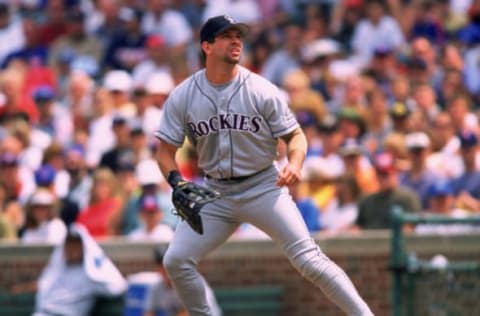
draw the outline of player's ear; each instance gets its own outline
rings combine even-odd
[[[211,50],[211,43],[207,41],[203,41],[201,44],[201,48],[205,55],[208,55]]]

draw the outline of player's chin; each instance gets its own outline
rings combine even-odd
[[[227,56],[224,60],[226,63],[234,65],[238,64],[240,61],[240,56],[236,57],[238,56]]]

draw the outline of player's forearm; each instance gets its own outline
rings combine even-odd
[[[157,149],[156,160],[163,175],[166,180],[170,172],[174,170],[178,170],[178,167],[175,158],[177,147],[163,141],[160,141],[159,148]]]
[[[298,128],[284,138],[287,144],[287,155],[289,163],[293,163],[301,167],[305,158],[307,150],[307,141],[305,136],[303,132],[300,128]]]

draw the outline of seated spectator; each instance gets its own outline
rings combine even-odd
[[[11,291],[16,293],[37,291],[33,316],[63,315],[88,316],[97,298],[102,297],[113,297],[122,295],[125,291],[127,286],[126,281],[115,266],[99,246],[82,226],[77,224],[71,226],[66,237],[62,238],[62,243],[55,247],[48,263],[37,281],[31,283],[15,285]]]
[[[7,199],[19,201],[23,205],[24,205],[35,189],[35,184],[32,172],[20,164],[19,157],[18,155],[10,151],[4,151],[0,155],[0,180],[6,185]],[[2,146],[6,143],[2,142]],[[7,139],[3,139],[4,142]]]
[[[141,221],[141,226],[128,234],[128,239],[135,241],[146,241],[169,242],[173,237],[173,231],[171,227],[165,224],[161,224],[161,220],[164,212],[160,207],[158,197],[154,194],[145,194],[140,198],[138,211]]]
[[[480,209],[480,172],[477,167],[478,140],[478,136],[473,131],[466,131],[458,134],[460,141],[460,151],[464,166],[464,172],[453,180],[454,192],[456,199],[456,206],[460,208],[474,212],[478,212]]]
[[[306,73],[302,70],[297,70],[289,71],[285,76],[283,83],[283,87],[287,92],[289,99],[289,105],[292,111],[296,114],[302,111],[305,111],[313,114],[316,122],[320,122],[325,117],[327,109],[326,109],[322,95],[312,89],[311,88],[310,80]]]
[[[4,183],[0,181],[0,240],[17,240],[17,234],[19,229],[23,223],[24,219],[23,210],[19,203],[14,200],[9,200],[7,197],[7,187]]]
[[[355,222],[358,216],[358,202],[361,192],[359,187],[355,179],[352,175],[347,174],[339,177],[335,180],[335,186],[336,190],[335,197],[322,212],[321,222],[322,228],[322,233],[328,234],[335,234],[343,232],[352,226]]]
[[[131,130],[129,125],[127,119],[121,116],[118,116],[113,119],[112,125],[112,129],[115,136],[115,144],[113,148],[103,154],[101,157],[99,165],[110,169],[115,173],[119,171],[121,165],[128,161],[133,163],[134,159],[134,154],[132,146],[131,137]]]
[[[116,235],[119,231],[119,221],[121,214],[121,210],[123,206],[123,201],[120,195],[120,188],[115,174],[108,169],[100,168],[95,171],[93,175],[93,182],[90,197],[89,205],[84,209],[80,211],[77,222],[84,225],[91,235],[96,239],[102,239]]]
[[[353,176],[359,187],[361,193],[366,194],[374,193],[378,191],[379,185],[375,172],[366,156],[363,154],[363,148],[355,139],[349,138],[344,142],[339,150],[339,153],[343,159],[345,167],[345,173]]]
[[[103,80],[103,87],[109,92],[111,99],[109,100],[113,105],[115,114],[130,119],[134,118],[137,114],[137,110],[135,104],[132,103],[130,98],[133,88],[133,82],[131,77],[129,73],[125,71],[121,70],[112,70],[104,74]]]
[[[151,316],[155,315],[176,316],[186,316],[187,312],[176,292],[170,279],[163,265],[163,259],[165,251],[164,247],[158,247],[154,249],[154,260],[156,267],[156,271],[148,272],[141,272],[127,276],[128,286],[128,290],[126,296],[126,306],[123,316]],[[221,316],[222,312],[217,302],[213,290],[207,285],[207,299],[212,311],[211,316]]]
[[[65,225],[58,216],[58,204],[59,202],[53,194],[48,190],[44,188],[41,188],[33,193],[26,206],[26,215],[25,224],[22,230],[20,240],[21,238],[22,243],[45,243],[57,245],[61,243],[65,237],[67,231]]]
[[[428,215],[434,215],[449,216],[455,218],[461,218],[469,216],[469,212],[455,207],[455,199],[453,187],[451,181],[447,179],[439,179],[431,184],[429,191],[429,196],[428,207],[423,214]],[[415,232],[419,234],[457,234],[469,232],[476,230],[474,226],[466,224],[427,224],[418,224],[415,228]],[[478,225],[476,229],[478,231]]]
[[[427,160],[430,154],[431,141],[427,134],[420,132],[406,134],[405,141],[408,152],[409,164],[409,170],[405,171],[400,174],[400,184],[405,187],[409,188],[413,191],[417,193],[422,203],[422,209],[427,208],[429,186],[430,187],[433,182],[437,181],[437,176],[427,168]]]
[[[395,166],[395,162],[392,155],[388,153],[379,153],[374,156],[374,164],[380,187],[379,192],[368,195],[364,197],[360,200],[358,205],[359,211],[358,217],[356,222],[356,226],[362,229],[389,229],[391,226],[391,211],[396,205],[406,212],[421,212],[421,202],[417,195],[409,189],[400,186],[398,177],[398,173]]]

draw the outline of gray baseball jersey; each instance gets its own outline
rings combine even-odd
[[[249,71],[243,67],[239,67],[239,74],[228,84],[216,86],[208,82],[204,70],[199,71],[180,84],[170,95],[164,106],[164,114],[156,136],[173,145],[181,146],[186,136],[196,148],[199,155],[199,166],[205,173],[214,178],[226,178],[250,175],[269,167],[276,158],[277,138],[291,132],[299,126],[278,88],[265,79]]]

